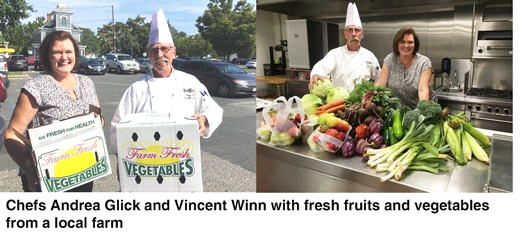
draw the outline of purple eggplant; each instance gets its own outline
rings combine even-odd
[[[387,147],[387,145],[386,144],[382,144],[379,148],[379,149],[383,149]]]
[[[370,131],[369,130],[370,134],[378,133],[380,134],[382,132],[383,128],[383,122],[382,122],[379,120],[372,120],[370,123],[369,127]]]
[[[368,143],[365,139],[361,139],[357,142],[356,147],[356,149],[355,149],[358,154],[362,154],[362,149],[369,144]]]

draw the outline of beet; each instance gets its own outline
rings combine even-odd
[[[368,118],[367,116],[363,123],[369,126],[372,121],[376,119],[372,116],[368,116]]]
[[[377,115],[376,112],[377,105],[375,103],[371,102],[370,102],[366,108],[366,114],[369,116],[375,116]]]

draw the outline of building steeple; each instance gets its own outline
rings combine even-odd
[[[71,23],[71,17],[73,13],[69,10],[65,4],[57,4],[57,8],[50,13],[54,16],[56,27],[57,28],[68,28],[68,29],[72,28]]]

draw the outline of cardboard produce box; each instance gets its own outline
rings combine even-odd
[[[91,113],[90,114],[77,117],[36,128],[30,129],[28,131],[40,181],[42,192],[62,192],[103,177],[112,173],[109,161],[107,146],[105,140],[100,118]]]
[[[116,126],[118,165],[121,192],[137,192],[141,191],[152,192],[164,191],[177,192],[203,192],[200,145],[198,121],[193,117],[172,117],[171,114],[159,115],[142,113],[128,115]]]

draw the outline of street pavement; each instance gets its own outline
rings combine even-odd
[[[203,178],[203,187],[205,192],[256,192],[255,134],[255,96],[228,98],[218,97],[214,95],[213,99],[224,109],[223,122],[209,139],[201,139],[201,154]],[[109,125],[115,110],[125,90],[137,79],[144,74],[122,74],[108,73],[104,75],[88,75],[94,82],[106,124],[104,130],[107,144],[109,144]],[[22,192],[20,179],[17,175],[18,167],[2,147],[0,153],[0,192]],[[11,84],[8,90],[8,97],[4,103],[0,103],[0,116],[9,122],[22,86],[29,79],[39,76],[41,72],[37,72],[30,70],[17,77],[10,77]],[[95,181],[94,186],[94,192],[119,192],[119,185],[116,174],[117,170],[116,156],[110,155],[113,174]],[[251,74],[255,74],[255,69],[244,69]]]

